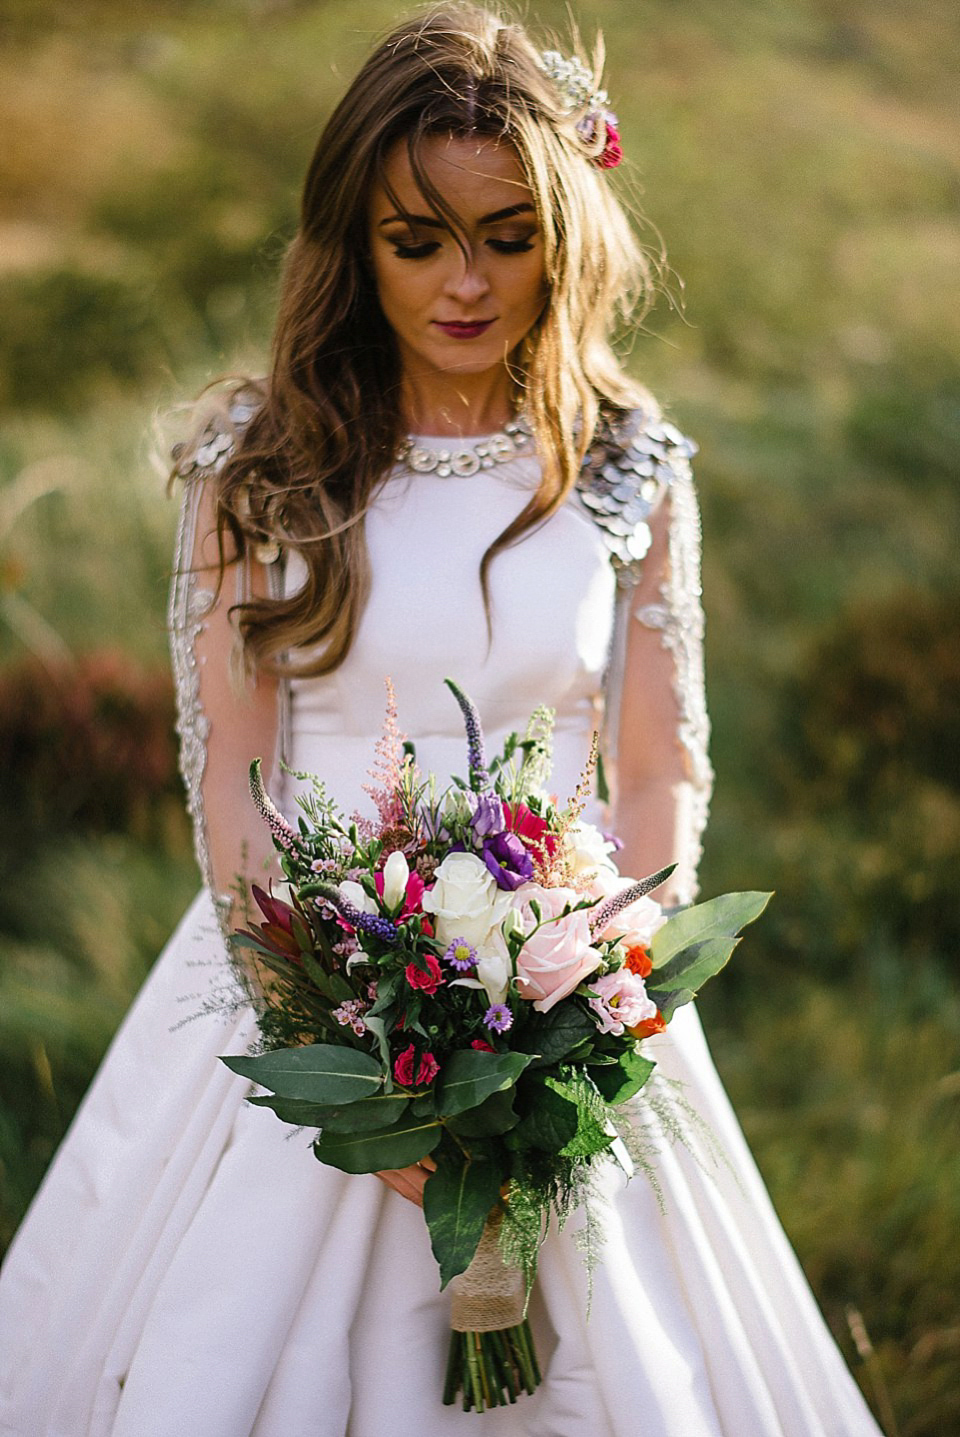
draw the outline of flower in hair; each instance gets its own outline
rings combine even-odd
[[[609,107],[609,97],[606,90],[595,88],[592,74],[577,56],[564,57],[558,51],[543,51],[540,58],[544,73],[553,81],[563,100],[568,113],[581,108],[585,111],[576,124],[576,131],[587,144],[593,144],[600,135],[604,135],[604,148],[592,161],[600,168],[616,168],[624,158],[617,117]]]

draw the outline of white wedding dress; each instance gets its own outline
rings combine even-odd
[[[450,1317],[420,1211],[374,1179],[323,1168],[310,1154],[309,1137],[245,1102],[248,1085],[217,1060],[246,1050],[255,1029],[249,1009],[214,1011],[232,979],[208,890],[191,905],[125,1020],[15,1241],[0,1280],[0,1432],[5,1437],[464,1437],[875,1437],[878,1431],[828,1332],[766,1194],[716,1075],[692,1007],[651,1044],[663,1074],[679,1079],[726,1155],[719,1166],[665,1140],[656,1161],[663,1208],[642,1173],[629,1183],[611,1167],[593,1210],[604,1242],[588,1311],[587,1274],[572,1224],[546,1239],[531,1313],[545,1380],[535,1395],[481,1416],[440,1405]],[[347,811],[369,807],[361,788],[383,720],[386,674],[396,685],[401,726],[415,742],[421,767],[445,776],[467,767],[460,712],[441,680],[454,676],[480,707],[492,749],[541,702],[557,707],[554,788],[571,794],[583,764],[605,680],[615,688],[632,591],[617,584],[611,552],[638,568],[623,543],[641,534],[654,487],[670,488],[670,571],[660,593],[639,612],[654,645],[667,644],[675,659],[679,738],[690,756],[689,834],[680,862],[691,894],[709,783],[700,658],[697,514],[682,447],[658,470],[656,430],[623,489],[613,470],[493,562],[493,641],[489,650],[477,574],[484,549],[522,507],[537,479],[537,460],[521,456],[467,477],[393,474],[366,516],[374,585],[351,654],[332,676],[291,683],[283,720],[289,766],[318,772]],[[172,610],[185,768],[203,862],[206,849],[199,791],[205,733],[191,642],[203,620],[204,596],[191,575],[178,576]],[[189,553],[192,487],[187,483],[180,553]],[[293,779],[274,796],[293,815]],[[293,561],[280,582],[297,584]]]

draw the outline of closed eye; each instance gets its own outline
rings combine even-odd
[[[416,244],[404,244],[395,240],[393,242],[395,256],[402,259],[416,259],[425,258],[440,249],[440,243],[436,241],[429,241]],[[527,252],[534,248],[530,238],[514,240],[500,240],[492,238],[485,242],[497,253],[508,254]]]

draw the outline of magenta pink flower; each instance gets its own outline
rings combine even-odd
[[[405,1087],[420,1087],[431,1083],[439,1071],[439,1065],[433,1054],[429,1052],[422,1054],[417,1065],[414,1043],[412,1043],[396,1059],[394,1065],[394,1077],[398,1084]]]

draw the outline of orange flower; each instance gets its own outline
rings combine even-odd
[[[646,978],[652,971],[652,962],[647,947],[640,945],[634,945],[627,950],[626,967],[633,973],[641,978]]]
[[[667,1026],[666,1022],[659,1010],[654,1018],[647,1019],[627,1031],[636,1039],[643,1039],[665,1031]]]

